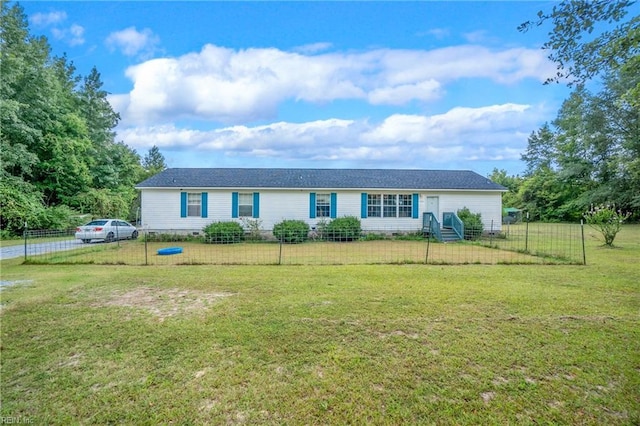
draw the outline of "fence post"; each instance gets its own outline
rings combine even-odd
[[[278,265],[281,265],[282,253],[283,237],[282,237],[280,238],[279,239],[279,258]]]
[[[27,247],[28,229],[28,223],[29,222],[25,221],[24,228],[24,260],[26,263],[27,259]]]
[[[584,223],[582,219],[581,219],[580,225],[581,223],[581,231],[582,247],[583,261],[583,265],[586,265],[586,252],[585,247],[584,228]]]
[[[430,247],[430,243],[432,236],[431,228],[432,226],[432,216],[430,216],[429,221],[429,228],[428,226],[429,231],[427,239],[427,246],[425,258],[425,264],[428,264],[429,251]]]
[[[148,241],[147,234],[148,234],[143,227],[144,237],[144,243],[145,261],[145,265],[148,266]]]
[[[528,233],[529,227],[529,212],[527,212],[526,219],[527,219],[526,222],[525,241],[525,253],[528,253],[528,241],[529,231]]]
[[[493,232],[493,228],[494,222],[493,218],[491,222],[490,237],[490,246],[492,246]]]

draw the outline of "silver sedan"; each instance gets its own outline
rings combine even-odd
[[[85,243],[89,243],[93,240],[103,240],[106,242],[110,242],[121,239],[136,239],[138,236],[138,232],[136,228],[128,222],[117,219],[98,219],[76,228],[75,237]]]

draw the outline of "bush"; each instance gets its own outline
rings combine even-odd
[[[326,239],[332,241],[349,241],[358,240],[361,235],[361,224],[359,218],[352,216],[346,216],[344,217],[335,219],[329,222],[323,231],[323,233]]]
[[[205,235],[205,242],[207,243],[224,244],[237,243],[242,241],[244,236],[244,230],[239,223],[230,221],[232,222],[218,222],[212,223],[203,228],[203,231]]]
[[[283,220],[283,221],[274,225],[273,234],[280,242],[291,243],[299,243],[307,241],[310,229],[308,224],[301,220]]]
[[[624,213],[620,210],[616,210],[615,205],[599,205],[591,208],[588,212],[584,213],[584,216],[588,225],[599,231],[602,235],[606,246],[612,247],[617,233],[620,231],[622,223],[630,217],[630,213]]]
[[[481,214],[479,213],[473,214],[466,206],[462,209],[457,211],[457,215],[463,223],[464,227],[464,239],[469,240],[474,240],[478,239],[482,235],[483,229],[483,224],[481,218]]]
[[[77,213],[67,206],[63,205],[46,207],[43,211],[42,209],[37,216],[37,221],[36,221],[38,228],[45,229],[56,230],[71,229],[83,224],[83,220]]]
[[[258,219],[241,218],[242,225],[245,231],[245,239],[252,241],[258,241],[263,240],[262,232],[261,231],[261,227],[262,221]]]
[[[146,241],[151,242],[201,242],[203,241],[202,237],[197,236],[189,234],[175,233],[172,234],[166,233],[148,232],[145,236]]]

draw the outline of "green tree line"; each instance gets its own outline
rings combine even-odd
[[[522,176],[509,176],[505,170],[494,169],[489,178],[510,189],[503,199],[503,204],[528,210],[533,220],[556,221],[578,221],[591,206],[611,204],[624,211],[634,213],[636,221],[640,213],[640,115],[637,108],[629,103],[623,95],[640,82],[640,72],[618,71],[605,78],[602,90],[593,93],[580,86],[574,90],[562,106],[555,120],[544,125],[529,136],[526,150],[521,157],[527,167]]]
[[[116,142],[114,129],[120,119],[109,103],[98,70],[94,67],[87,76],[77,75],[74,65],[64,56],[54,57],[46,38],[31,35],[23,9],[17,4],[10,5],[4,0],[1,4],[0,27],[0,206],[1,211],[0,230],[5,234],[20,234],[26,222],[30,228],[63,228],[73,226],[84,216],[135,217],[136,193],[135,184],[166,167],[164,159],[155,145],[143,159],[132,149],[122,142]]]
[[[577,221],[595,205],[615,205],[617,209],[633,214],[634,219],[640,219],[640,16],[628,16],[633,1],[588,0],[560,1],[549,12],[539,11],[537,20],[524,22],[519,29],[525,32],[550,23],[549,39],[542,47],[550,51],[549,58],[557,64],[557,74],[546,83],[567,83],[574,90],[563,104],[554,120],[531,133],[526,149],[521,158],[527,166],[523,176],[509,176],[506,171],[495,169],[489,177],[509,189],[503,200],[505,205],[525,209],[533,220],[560,221]],[[589,82],[598,84],[590,84],[597,89],[586,89]]]

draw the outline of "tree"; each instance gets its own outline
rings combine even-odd
[[[521,155],[521,159],[526,163],[527,167],[525,173],[526,177],[533,175],[539,170],[551,169],[554,161],[554,138],[555,136],[548,123],[546,123],[537,131],[532,133],[528,139],[527,151]]]
[[[102,87],[99,72],[94,67],[85,79],[77,75],[75,67],[66,57],[52,57],[47,39],[30,35],[26,15],[18,4],[10,6],[2,0],[0,12],[0,166],[2,216],[0,223],[3,231],[18,232],[26,219],[33,226],[56,226],[74,213],[68,207],[81,208],[92,205],[101,212],[110,211],[124,216],[131,210],[136,198],[135,185],[144,174],[138,154],[122,142],[116,143],[114,129],[120,117],[112,108]],[[109,197],[109,208],[96,201],[89,204],[87,195],[95,192],[99,200]]]
[[[492,172],[488,177],[490,180],[507,188],[508,192],[503,194],[502,203],[504,207],[516,207],[522,204],[520,197],[518,196],[518,192],[523,180],[520,176],[509,176],[506,170],[494,168]]]
[[[539,10],[536,20],[523,22],[517,29],[523,32],[551,21],[553,28],[548,34],[550,39],[543,44],[543,49],[552,50],[548,57],[557,64],[557,74],[547,82],[566,81],[570,84],[583,83],[598,75],[602,75],[621,68],[631,66],[637,70],[640,51],[640,16],[634,16],[624,21],[630,7],[635,2],[631,0],[567,0],[555,5],[549,14]],[[615,23],[614,28],[607,28]]]
[[[625,98],[626,91],[640,82],[640,74],[628,74],[625,69],[605,76],[603,89],[594,95],[582,86],[578,87],[563,104],[556,119],[550,125],[546,124],[530,136],[527,149],[521,158],[527,163],[526,180],[539,176],[543,179],[526,184],[526,193],[521,193],[528,201],[545,210],[551,205],[558,210],[552,215],[559,220],[575,219],[591,205],[612,202],[627,211],[640,209],[640,125],[640,113]],[[559,191],[552,204],[550,195],[535,194],[531,191],[554,188]]]
[[[150,177],[166,169],[167,167],[164,156],[161,153],[158,147],[155,145],[150,148],[148,152],[144,157],[142,161],[142,165],[145,171],[146,178]]]
[[[530,136],[527,150],[521,157],[527,164],[526,179],[518,192],[524,203],[541,218],[551,220],[577,219],[590,205],[614,202],[623,209],[640,209],[640,16],[628,16],[628,10],[634,2],[629,0],[570,0],[557,3],[548,14],[540,10],[537,20],[524,22],[518,29],[522,32],[550,22],[552,26],[543,49],[550,50],[549,58],[557,64],[557,75],[546,82],[564,82],[576,88],[563,104],[556,119],[550,125],[546,124]],[[584,85],[595,77],[602,78],[603,86],[599,93],[590,93]]]
[[[118,177],[120,170],[114,163],[116,159],[113,154],[112,146],[114,142],[115,134],[113,130],[119,121],[120,117],[112,108],[107,99],[108,93],[102,89],[102,83],[99,72],[94,66],[88,76],[84,77],[82,85],[78,91],[78,99],[79,109],[88,126],[88,137],[91,143],[89,155],[90,168],[94,187],[99,188],[113,188],[118,185]]]

